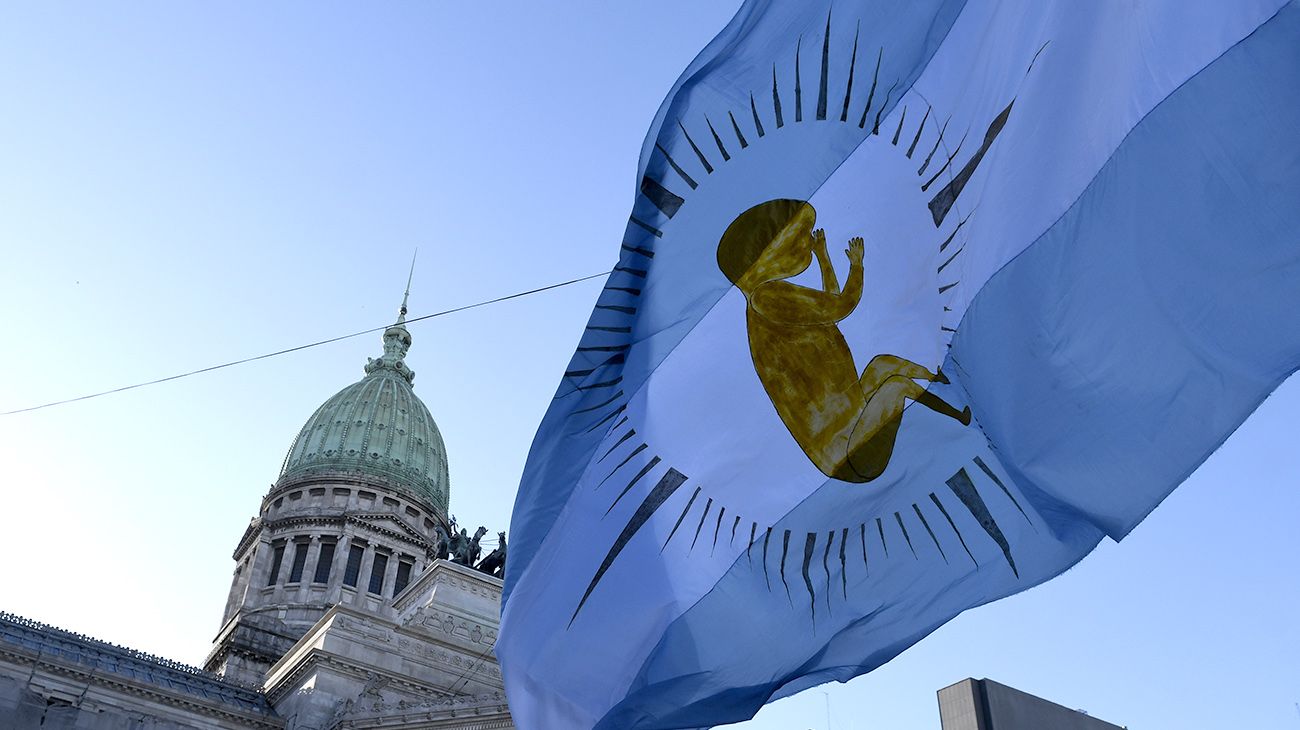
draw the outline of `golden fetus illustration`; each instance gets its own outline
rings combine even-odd
[[[838,324],[855,310],[862,298],[864,241],[860,236],[850,240],[846,252],[851,266],[842,291],[830,261],[824,231],[815,228],[816,210],[806,201],[776,199],[754,206],[737,217],[725,231],[717,248],[718,268],[745,295],[748,339],[754,367],[780,418],[809,459],[827,476],[849,482],[866,483],[884,472],[892,453],[906,401],[913,401],[967,425],[972,420],[969,407],[959,411],[915,381],[949,383],[943,374],[891,354],[877,354],[860,373]],[[785,281],[805,271],[816,257],[823,282],[820,291]]]

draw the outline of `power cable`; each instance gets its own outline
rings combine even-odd
[[[8,411],[0,413],[0,417],[29,412],[163,383],[247,363],[270,358],[381,331],[391,327],[391,323],[382,326],[242,359],[223,363],[169,376],[89,394]],[[607,275],[609,270],[558,283],[453,308],[408,319],[407,324],[464,311],[567,286]]]

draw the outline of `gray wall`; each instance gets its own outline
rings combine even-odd
[[[938,692],[942,730],[1071,730],[1123,730],[1120,726],[1103,721],[1080,712],[990,680],[966,679]]]

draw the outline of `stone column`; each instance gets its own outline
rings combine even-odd
[[[255,548],[256,553],[252,565],[252,573],[248,587],[241,607],[249,608],[262,605],[261,592],[265,587],[272,567],[271,563],[274,556],[274,552],[271,537],[264,529]]]
[[[387,597],[391,597],[394,593],[394,588],[396,580],[396,575],[399,558],[399,552],[395,550],[390,550],[388,556],[388,561],[385,572],[382,596]]]
[[[333,604],[341,601],[342,582],[347,563],[347,559],[350,552],[353,534],[350,526],[345,526],[336,541],[335,564],[328,581],[328,589],[326,593],[326,599]]]
[[[312,534],[309,538],[307,557],[304,566],[303,575],[299,587],[299,596],[300,602],[310,596],[311,587],[314,576],[316,564],[320,554],[321,540],[320,535]]]

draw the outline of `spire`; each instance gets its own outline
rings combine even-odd
[[[411,283],[418,249],[417,248],[413,257],[406,287],[396,322],[385,330],[383,336],[384,354],[379,358],[369,358],[365,367],[365,372],[370,375],[386,370],[394,371],[409,383],[413,383],[415,372],[405,364],[404,359],[412,342],[412,338],[405,325]]]
[[[401,306],[399,311],[398,324],[403,324],[408,310],[407,304],[409,298],[410,288],[413,277],[414,268],[418,254],[418,246],[414,251],[410,268],[408,275],[408,279]]]

